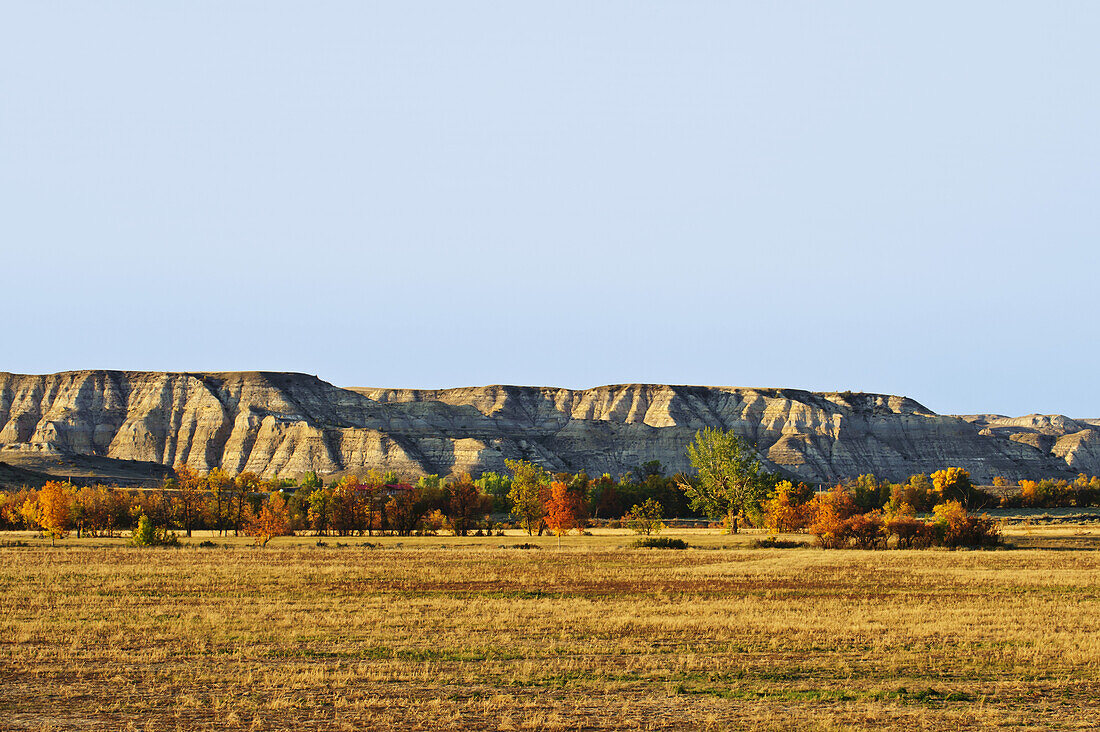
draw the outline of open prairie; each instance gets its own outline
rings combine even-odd
[[[631,549],[624,533],[566,538],[560,551],[552,538],[500,537],[384,539],[275,539],[264,551],[239,540],[214,538],[217,547],[199,548],[206,532],[176,549],[130,549],[119,539],[64,539],[55,546],[26,534],[8,534],[0,551],[0,728],[29,730],[630,729],[1095,729],[1100,715],[1100,529],[1095,525],[1009,528],[1005,535],[1017,548],[997,551],[838,551],[750,548],[751,535],[725,536],[706,531],[668,532],[693,544],[688,551]]]

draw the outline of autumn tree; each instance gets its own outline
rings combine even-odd
[[[239,535],[245,524],[251,517],[251,495],[263,491],[263,483],[259,475],[251,471],[246,471],[237,475],[233,482],[234,489],[232,496],[231,513],[234,535]]]
[[[648,498],[643,503],[634,505],[624,520],[628,528],[641,535],[659,534],[664,528],[662,520],[663,509],[660,503],[652,498]]]
[[[951,548],[962,546],[995,546],[1000,540],[999,528],[995,522],[987,516],[971,516],[959,501],[948,501],[934,507],[935,520],[933,526],[938,530],[940,543]]]
[[[505,464],[512,473],[512,486],[508,496],[512,509],[512,514],[518,518],[524,530],[531,536],[539,530],[544,516],[543,499],[544,488],[548,481],[548,474],[542,467],[525,460],[506,460]]]
[[[28,488],[24,488],[14,493],[0,493],[0,516],[8,528],[15,529],[20,527],[31,528],[37,527],[37,523],[34,519],[34,508],[36,497],[36,492]],[[27,512],[23,510],[25,505],[29,506]]]
[[[930,526],[915,517],[915,513],[909,504],[903,503],[888,511],[884,518],[884,529],[887,535],[896,537],[896,548],[900,549],[917,548],[925,548],[931,545],[934,535]]]
[[[185,532],[189,539],[192,535],[192,529],[201,517],[207,487],[205,477],[200,474],[185,464],[181,464],[174,469],[175,475],[176,491],[173,497],[174,509],[176,519]]]
[[[162,488],[153,490],[141,490],[136,492],[130,506],[129,511],[134,522],[138,520],[141,515],[147,516],[155,527],[167,528],[171,521],[171,503],[166,493]]]
[[[290,518],[286,502],[281,493],[277,491],[272,493],[257,515],[251,517],[245,526],[246,535],[253,537],[257,545],[265,547],[272,537],[289,535],[292,533],[289,528]]]
[[[553,481],[550,486],[549,495],[544,504],[545,520],[548,527],[557,535],[559,549],[561,536],[573,529],[579,527],[582,505],[580,497],[576,492],[570,490],[568,485],[562,481]]]
[[[358,489],[360,484],[358,476],[350,475],[344,477],[333,487],[330,502],[330,526],[340,536],[347,536],[364,529],[361,519],[360,496]]]
[[[112,536],[119,508],[118,490],[101,485],[85,486],[76,491],[73,497],[73,515],[78,528],[78,535]]]
[[[446,502],[442,488],[423,487],[402,488],[389,498],[386,507],[391,527],[398,535],[409,536],[418,531],[423,530],[426,517]]]
[[[215,467],[206,475],[207,495],[207,512],[213,528],[217,530],[221,535],[225,536],[231,523],[233,500],[235,489],[234,480],[223,469]]]
[[[71,524],[71,486],[57,481],[48,481],[38,493],[33,512],[34,520],[51,539],[52,544],[55,539],[67,537]]]
[[[761,470],[760,464],[752,447],[733,432],[708,427],[697,432],[694,440],[687,448],[689,459],[698,476],[696,481],[681,483],[680,487],[687,495],[693,508],[713,518],[725,517],[729,531],[736,534],[740,518],[757,512],[773,483]]]
[[[848,491],[838,484],[827,493],[818,493],[809,504],[809,509],[812,519],[808,527],[809,532],[817,537],[819,545],[825,548],[842,548],[847,545],[849,537],[847,519],[858,512],[858,508]]]
[[[923,473],[911,475],[907,483],[900,486],[895,486],[891,496],[891,505],[896,506],[903,504],[911,505],[916,511],[929,511],[936,502],[935,490],[929,476]]]
[[[949,467],[942,470],[934,472],[931,476],[933,487],[937,497],[937,503],[948,501],[956,501],[968,507],[976,495],[969,473],[965,469],[958,467]]]
[[[777,483],[771,495],[763,504],[764,524],[769,531],[779,533],[803,532],[812,518],[808,504],[813,498],[813,489],[802,482],[796,485],[789,481],[785,480]]]
[[[330,524],[333,491],[329,488],[317,488],[310,493],[307,500],[308,505],[307,516],[309,526],[318,536],[327,535]]]
[[[491,508],[492,498],[481,492],[468,473],[463,473],[454,481],[445,483],[443,509],[453,532],[457,536],[466,536],[471,528],[485,517]]]

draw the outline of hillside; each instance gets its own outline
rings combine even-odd
[[[78,371],[47,375],[0,374],[0,461],[41,471],[50,459],[96,473],[154,477],[156,467],[185,463],[203,472],[217,466],[235,474],[248,469],[268,477],[379,468],[407,474],[502,470],[505,458],[528,458],[554,470],[622,473],[650,460],[660,460],[671,473],[688,469],[684,447],[703,426],[733,428],[757,444],[766,464],[805,480],[823,482],[870,472],[893,480],[955,464],[968,469],[977,480],[1100,473],[1100,422],[1057,416],[939,415],[906,397],[857,393],[817,393],[798,390],[632,384],[573,390],[545,387],[491,386],[441,390],[341,388],[305,374],[260,372],[192,373]],[[75,460],[80,456],[97,459],[94,464]]]

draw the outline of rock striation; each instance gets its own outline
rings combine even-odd
[[[294,477],[310,470],[323,474],[378,468],[404,474],[503,471],[505,459],[530,459],[552,470],[618,474],[658,459],[669,472],[689,471],[685,449],[698,429],[708,426],[735,430],[756,444],[765,465],[802,480],[824,483],[869,472],[895,480],[952,465],[966,468],[981,483],[1000,475],[1014,479],[1100,473],[1100,420],[1075,420],[1060,416],[938,415],[907,397],[859,393],[817,393],[799,390],[629,384],[574,390],[545,387],[492,386],[437,390],[340,388],[308,374],[262,372],[192,373],[76,371],[47,375],[0,374],[0,460],[13,464],[36,455],[84,456],[169,466],[185,464],[203,472],[218,466],[233,474],[248,470],[269,477]]]

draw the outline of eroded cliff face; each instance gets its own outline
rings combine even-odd
[[[506,459],[531,459],[553,470],[622,473],[651,460],[660,460],[669,472],[688,471],[685,447],[704,426],[734,429],[755,443],[766,465],[806,480],[823,483],[868,472],[896,480],[951,465],[967,468],[977,480],[1100,473],[1100,422],[1055,417],[941,416],[910,399],[886,395],[818,393],[797,390],[622,384],[577,391],[542,387],[491,386],[443,390],[341,389],[309,375],[276,373],[173,373],[81,371],[39,376],[0,373],[0,458],[45,451],[188,466],[204,472],[218,466],[233,474],[250,469],[266,477],[294,477],[308,470],[324,473],[375,468],[407,474],[502,470]]]

